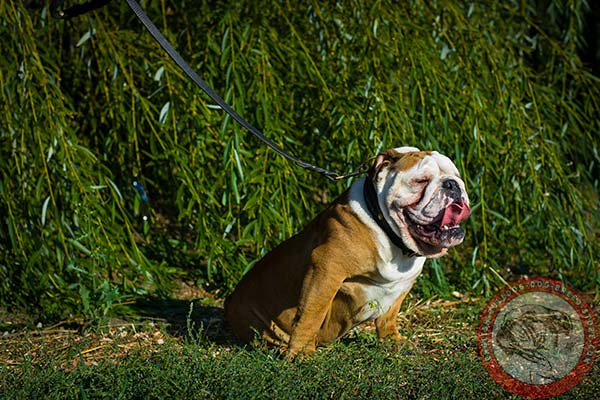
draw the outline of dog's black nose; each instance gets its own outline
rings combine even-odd
[[[446,179],[442,184],[442,188],[446,190],[448,195],[452,198],[457,201],[461,199],[461,190],[459,185],[458,182],[453,179]]]

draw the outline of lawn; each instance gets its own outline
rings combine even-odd
[[[45,398],[118,399],[198,398],[205,399],[289,398],[462,399],[501,399],[519,398],[503,390],[487,373],[477,354],[476,330],[480,311],[485,303],[482,299],[420,300],[413,296],[399,316],[402,331],[409,339],[399,348],[377,341],[372,326],[367,325],[330,346],[321,348],[316,354],[289,362],[283,359],[277,349],[240,347],[231,337],[223,323],[219,301],[205,297],[203,301],[179,300],[146,302],[136,305],[138,315],[148,313],[154,316],[106,321],[98,326],[87,327],[77,319],[46,327],[36,327],[23,321],[10,325],[7,314],[2,315],[1,329],[6,331],[0,340],[0,398],[13,399]],[[599,369],[597,364],[580,384],[559,398],[570,399],[593,399],[600,389]]]

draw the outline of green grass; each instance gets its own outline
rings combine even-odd
[[[441,151],[455,160],[467,183],[474,213],[467,224],[466,243],[431,265],[417,287],[422,293],[489,292],[512,272],[559,277],[580,290],[598,289],[598,147],[600,84],[579,58],[586,7],[523,2],[443,2],[302,4],[278,2],[267,9],[253,2],[216,5],[180,0],[174,3],[152,2],[147,12],[200,75],[242,114],[283,147],[307,161],[344,173],[352,170],[384,148],[408,144]],[[332,183],[286,162],[225,117],[190,83],[144,31],[124,4],[114,3],[94,13],[67,22],[51,19],[46,8],[27,10],[18,2],[1,2],[0,131],[0,304],[37,313],[49,322],[73,313],[94,320],[122,309],[120,305],[148,295],[170,295],[176,279],[186,279],[225,294],[252,264],[271,248],[300,229],[351,182]],[[133,181],[141,183],[149,200],[145,201]]]
[[[153,324],[141,321],[123,321],[82,333],[58,333],[58,327],[45,330],[17,331],[2,339],[4,365],[0,365],[0,398],[80,399],[187,398],[210,399],[295,398],[454,399],[508,399],[519,398],[505,391],[488,375],[478,357],[475,332],[481,302],[456,304],[445,301],[435,301],[430,304],[411,303],[400,316],[402,331],[410,339],[399,350],[377,341],[373,331],[358,331],[330,346],[322,348],[313,356],[287,361],[274,349],[246,349],[232,343],[220,329],[199,330],[187,325],[192,335],[171,335],[172,321]],[[561,399],[593,399],[600,388],[599,369],[597,363],[584,380]],[[197,323],[207,316],[219,318],[210,308],[196,304]],[[184,315],[187,307],[181,304],[174,308]]]
[[[214,356],[218,349],[200,345],[187,345],[182,348],[169,347],[156,354],[148,352],[134,352],[124,360],[115,363],[107,361],[91,367],[81,366],[69,372],[57,368],[51,362],[42,366],[24,365],[17,370],[3,371],[4,398],[149,398],[211,398],[215,399],[282,398],[446,398],[503,398],[502,390],[489,378],[474,356],[463,354],[437,357],[425,356],[416,357],[408,352],[390,353],[377,346],[350,345],[337,348],[307,361],[288,363],[267,352],[238,350]]]

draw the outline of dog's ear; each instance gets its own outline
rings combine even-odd
[[[382,152],[376,157],[374,162],[367,174],[371,179],[375,178],[382,168],[398,161],[405,155],[409,153],[415,153],[420,151],[418,148],[405,146],[392,149],[388,149]]]
[[[368,172],[368,176],[372,179],[380,172],[382,168],[391,164],[392,164],[402,157],[402,153],[399,152],[395,149],[389,149],[380,153],[376,158]]]

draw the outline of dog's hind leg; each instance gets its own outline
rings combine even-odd
[[[334,299],[344,280],[345,276],[332,276],[331,271],[339,270],[334,266],[330,266],[321,268],[313,266],[308,271],[303,284],[297,313],[291,334],[287,355],[288,358],[292,358],[299,353],[309,354],[315,351],[317,336]]]

